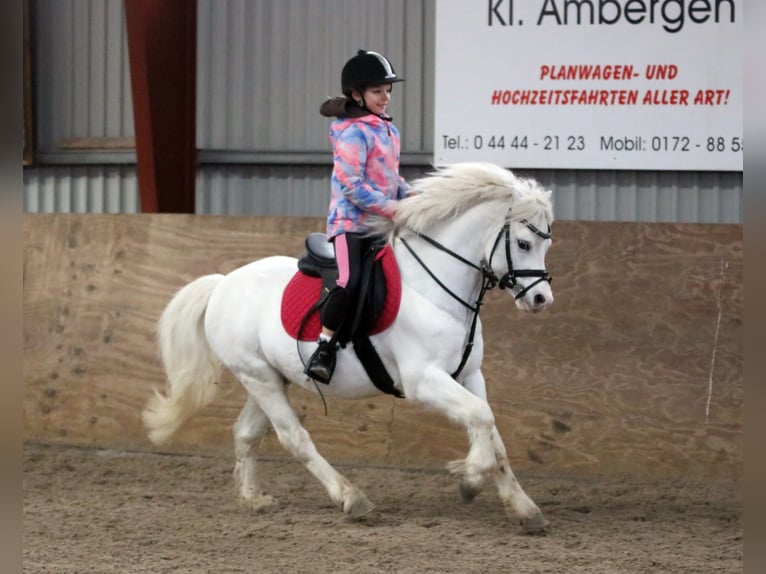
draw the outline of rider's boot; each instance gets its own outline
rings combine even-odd
[[[304,372],[306,374],[318,382],[325,384],[329,384],[335,369],[336,361],[337,343],[334,341],[328,341],[323,339],[319,339],[317,348],[310,358]]]

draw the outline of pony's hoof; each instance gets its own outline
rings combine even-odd
[[[343,506],[343,511],[349,518],[354,519],[358,518],[367,514],[374,509],[374,504],[370,502],[364,494],[358,491],[355,496],[345,502]]]
[[[522,528],[525,534],[543,534],[549,524],[540,511],[538,513],[522,521]]]
[[[269,495],[262,494],[249,499],[242,499],[242,505],[257,513],[267,513],[276,510],[279,506],[278,500]]]
[[[479,486],[468,483],[465,481],[461,481],[459,485],[459,491],[461,498],[462,502],[468,504],[472,503],[481,491],[481,487]]]

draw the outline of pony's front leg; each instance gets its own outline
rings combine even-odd
[[[485,476],[467,476],[461,472],[461,461],[454,461],[447,466],[454,473],[461,475],[459,490],[462,500],[466,503],[471,503],[478,495],[482,491]],[[481,370],[464,377],[462,383],[465,389],[478,398],[487,402],[486,385]]]
[[[244,373],[236,373],[239,379],[269,419],[282,446],[298,460],[323,484],[332,500],[341,506],[344,512],[352,518],[361,516],[371,511],[374,507],[364,494],[333,468],[317,451],[309,434],[301,424],[290,404],[285,391],[285,385],[280,375],[270,369],[262,368],[256,376]]]
[[[465,499],[470,499],[478,493],[485,479],[494,473],[497,467],[497,462],[491,440],[492,431],[494,427],[494,416],[487,402],[471,393],[444,371],[435,367],[427,367],[420,377],[413,379],[412,389],[405,382],[405,392],[407,396],[446,415],[449,419],[462,425],[466,428],[469,440],[469,451],[465,459],[454,461],[448,464],[449,470],[461,477],[461,492]]]
[[[497,469],[494,476],[499,495],[508,513],[518,515],[522,520],[522,526],[526,532],[536,532],[544,530],[548,523],[539,508],[524,491],[515,476],[510,466],[504,444],[497,428],[493,425],[491,436],[491,442],[497,462]],[[479,398],[486,401],[486,385],[482,372],[477,370],[465,379],[464,384],[466,389]],[[461,494],[466,502],[470,502],[480,491],[463,481],[461,485]]]
[[[525,492],[516,478],[510,466],[504,446],[498,430],[494,427],[492,435],[492,443],[498,459],[498,467],[495,476],[495,482],[501,499],[508,514],[515,514],[522,520],[521,525],[526,532],[533,533],[544,531],[548,523],[539,508]]]

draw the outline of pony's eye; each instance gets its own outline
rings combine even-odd
[[[517,243],[519,248],[523,251],[527,251],[530,249],[530,245],[528,241],[522,240],[518,240]]]

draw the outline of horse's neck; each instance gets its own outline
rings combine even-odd
[[[487,235],[488,219],[488,209],[472,208],[454,219],[434,225],[422,233],[474,265],[480,266]],[[425,240],[414,235],[407,235],[407,240],[414,251],[432,273],[456,295],[470,305],[474,305],[480,288],[482,277],[480,272],[451,255],[432,246]],[[397,245],[395,250],[402,269],[402,280],[414,289],[423,294],[440,307],[454,309],[461,315],[467,310],[462,306],[430,277],[420,264],[416,262],[405,247]]]

